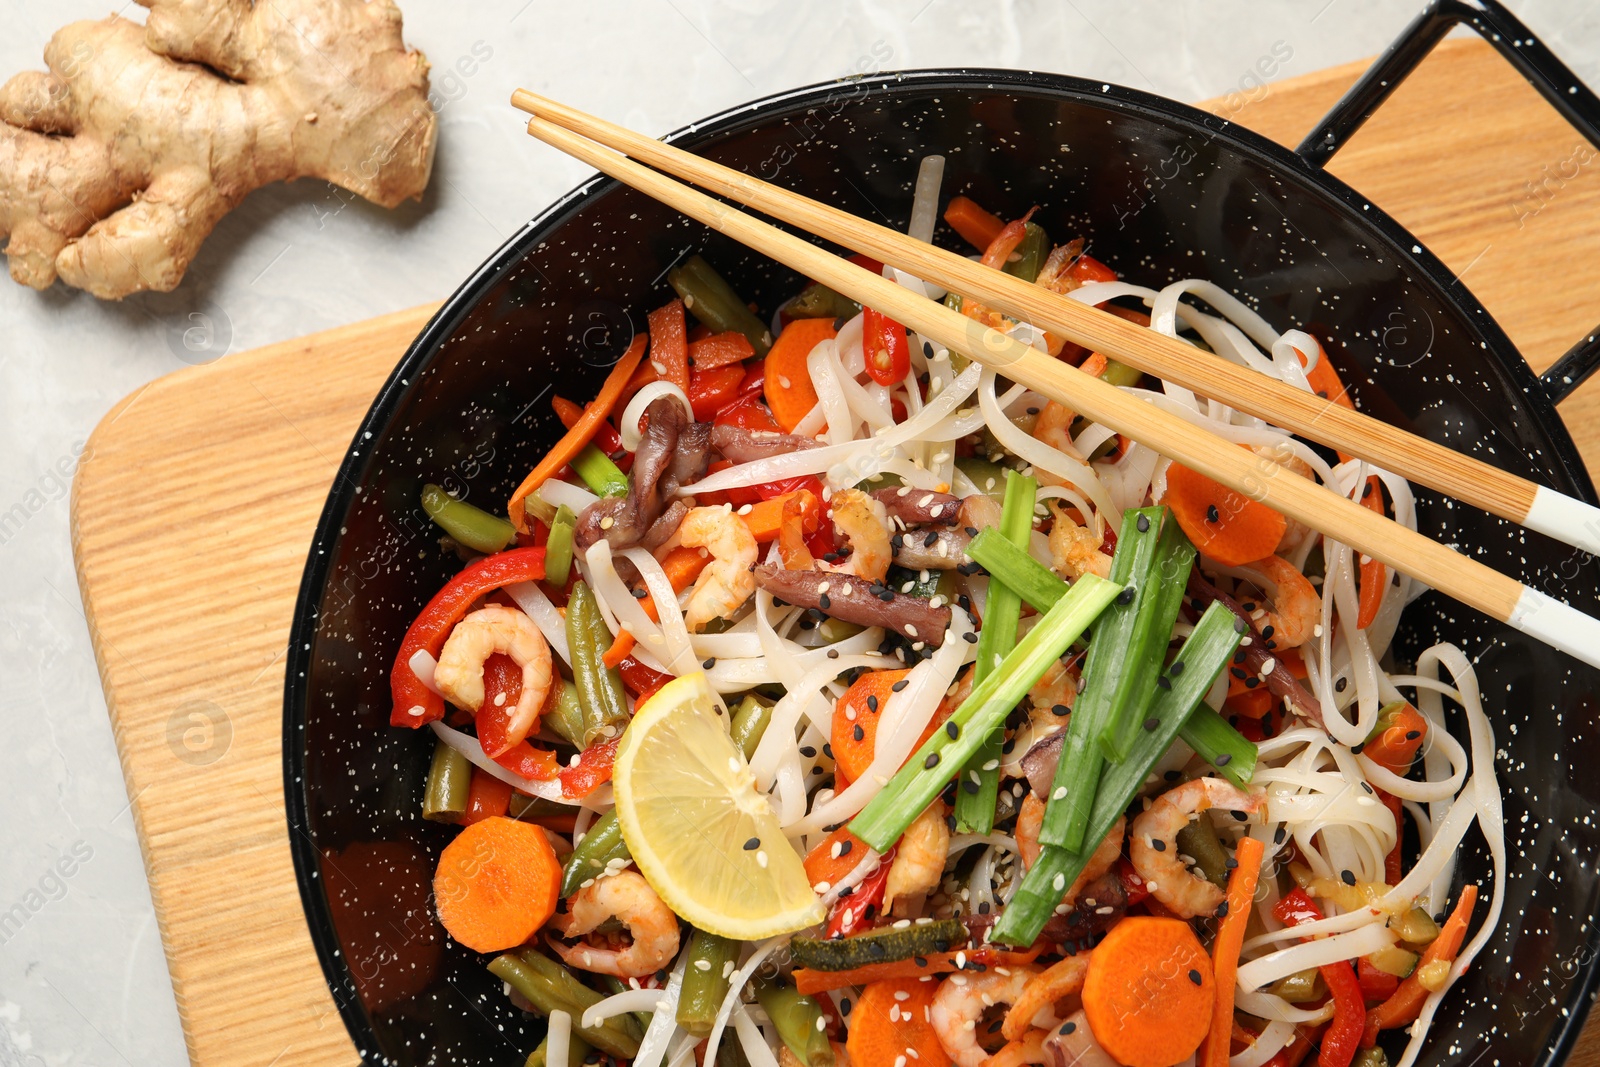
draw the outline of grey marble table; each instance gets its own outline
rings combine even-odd
[[[316,181],[259,190],[220,225],[177,292],[107,304],[60,286],[41,294],[0,280],[0,702],[7,741],[0,743],[0,787],[8,798],[0,828],[0,1065],[169,1064],[184,1060],[183,1042],[73,573],[66,493],[77,455],[98,419],[121,397],[197,356],[172,338],[199,312],[212,322],[210,358],[440,298],[526,219],[584,176],[582,167],[529,140],[506,99],[522,84],[655,134],[773,91],[864,71],[948,65],[982,65],[1068,72],[1194,101],[1247,86],[1258,57],[1288,47],[1280,78],[1375,54],[1417,9],[1411,0],[990,0],[831,0],[801,4],[767,0],[604,0],[581,4],[534,0],[402,0],[407,40],[431,59],[441,128],[434,180],[424,200],[391,212],[343,200]],[[57,25],[108,14],[102,0],[0,0],[0,77],[41,66],[41,49]],[[1600,76],[1600,7],[1586,0],[1531,0],[1512,6],[1594,85]],[[139,20],[143,10],[129,3],[121,15]]]

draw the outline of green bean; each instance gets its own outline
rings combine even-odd
[[[583,709],[575,682],[557,677],[557,689],[554,700],[544,713],[541,724],[577,748],[583,747],[584,719]]]
[[[702,323],[714,332],[736,331],[744,334],[750,342],[757,357],[765,356],[773,341],[768,326],[755,316],[724,279],[697,253],[680,266],[668,271],[667,280],[683,300],[686,308]]]
[[[576,516],[568,506],[564,504],[557,508],[549,527],[549,534],[546,545],[545,576],[547,582],[556,587],[564,587],[569,577],[572,558]]]
[[[1042,266],[1049,244],[1048,235],[1042,227],[1030,221],[1024,224],[1024,237],[1003,266],[1003,271],[1031,284],[1035,281]]]
[[[435,743],[423,801],[423,818],[435,822],[456,823],[466,811],[472,772],[472,765],[466,756],[439,740]]]
[[[538,1011],[547,1016],[555,1010],[567,1011],[573,1017],[573,1033],[594,1047],[616,1057],[631,1058],[637,1054],[642,1033],[638,1031],[637,1022],[629,1016],[616,1016],[595,1027],[584,1027],[580,1023],[584,1010],[603,999],[603,995],[583,985],[566,969],[530,948],[515,954],[503,954],[492,961],[488,968],[492,974],[509,984]]]
[[[820,282],[812,282],[783,308],[789,318],[850,318],[861,312],[861,305]]]
[[[730,732],[735,745],[739,747],[747,760],[752,759],[771,718],[772,706],[760,700],[753,694],[747,694],[732,716]]]
[[[613,809],[598,817],[564,862],[561,892],[563,898],[570,897],[582,887],[583,883],[602,873],[613,860],[630,860],[631,855],[623,838],[616,814]]]
[[[1228,880],[1228,858],[1214,827],[1207,817],[1203,817],[1188,823],[1176,834],[1177,851],[1195,860],[1194,864],[1208,881],[1220,888],[1225,888]]]
[[[570,461],[573,468],[592,491],[602,497],[624,497],[628,491],[628,478],[612,460],[595,445],[589,443]]]
[[[730,986],[729,976],[736,965],[739,951],[738,942],[696,928],[691,936],[676,1017],[677,1024],[694,1035],[703,1037],[709,1034]]]
[[[420,503],[430,519],[444,530],[455,541],[477,552],[490,553],[502,551],[515,535],[516,530],[506,518],[494,515],[464,501],[453,498],[442,488],[431,483],[423,486]]]
[[[568,602],[565,624],[572,667],[584,724],[580,747],[585,749],[597,740],[618,737],[629,721],[629,713],[620,672],[603,664],[602,656],[613,640],[592,592],[584,582],[579,581],[574,586]]]
[[[757,999],[776,1029],[781,1040],[805,1067],[833,1067],[835,1057],[825,1030],[825,1021],[819,1005],[812,997],[800,994],[795,988],[775,980],[758,980],[754,985]]]
[[[548,1060],[548,1036],[540,1044],[526,1059],[524,1067],[578,1067],[592,1054],[592,1048],[577,1031],[569,1032],[567,1057],[565,1064],[551,1065]]]

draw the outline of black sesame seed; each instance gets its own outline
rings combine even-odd
[[[1286,837],[1286,830],[1280,826],[1275,830],[1274,837],[1274,844],[1282,844]]]
[[[918,955],[913,957],[914,962],[917,967],[922,968],[928,966],[928,961],[926,957]]]
[[[1237,811],[1235,811],[1230,814],[1239,822],[1244,822],[1248,821],[1248,817],[1246,813]]]
[[[1076,1023],[1069,1021],[1062,1024],[1058,1032],[1061,1035],[1065,1036],[1074,1033],[1076,1029]]]
[[[1271,639],[1275,633],[1275,628],[1271,625],[1266,625],[1261,632],[1264,639]]]
[[[931,754],[925,759],[924,768],[930,770],[936,767],[940,761],[940,754],[936,752]]]
[[[945,725],[945,731],[950,739],[955,740],[959,738],[960,734],[960,728],[958,724],[953,721],[947,721]]]
[[[1341,693],[1348,687],[1348,679],[1341,677],[1334,682],[1334,691]]]
[[[1350,869],[1345,869],[1341,871],[1341,880],[1348,886],[1356,886],[1357,880],[1355,875]]]
[[[1247,601],[1242,603],[1241,607],[1247,612],[1254,612],[1258,605],[1252,601]]]
[[[1164,852],[1167,846],[1165,841],[1160,839],[1154,839],[1151,841],[1151,845],[1157,852]]]
[[[936,531],[931,531],[924,537],[923,544],[923,548],[930,548],[938,541],[938,535]]]
[[[822,746],[822,751],[825,756],[830,759],[834,759],[834,754],[829,743],[824,743]]]
[[[987,900],[979,903],[978,910],[978,914],[989,914],[991,906]]]
[[[831,609],[831,598],[826,594],[819,594],[819,607],[825,611]]]
[[[1218,755],[1214,763],[1219,768],[1227,766],[1231,762],[1232,756],[1230,753],[1223,753]]]
[[[1225,868],[1232,871],[1238,867],[1238,863],[1237,859],[1233,857],[1229,857],[1226,861]]]
[[[923,350],[924,356],[931,359],[934,356],[935,352],[933,345],[929,341],[924,341]]]
[[[1052,714],[1058,717],[1062,717],[1068,715],[1071,710],[1070,706],[1058,703],[1052,706],[1051,710]]]
[[[901,679],[893,684],[891,687],[891,692],[898,693],[902,691],[908,686],[909,682],[907,679]]]
[[[1237,679],[1242,680],[1247,676],[1245,671],[1241,668],[1235,667],[1230,669],[1230,674]]]
[[[635,599],[646,599],[649,595],[648,591],[644,589],[637,589],[632,591],[632,594]]]
[[[1242,635],[1247,633],[1249,629],[1249,625],[1244,619],[1236,618],[1234,622],[1234,628],[1237,633]]]
[[[1123,606],[1131,605],[1134,601],[1137,595],[1137,589],[1131,585],[1124,588],[1119,594],[1116,599],[1116,603]]]
[[[1244,684],[1247,689],[1253,689],[1260,685],[1260,679],[1254,675],[1245,679]]]
[[[969,537],[976,537],[979,532],[976,527],[970,526],[965,527],[965,531]]]
[[[716,661],[715,657],[709,657],[702,662],[702,667],[707,670],[712,669],[715,665]]]
[[[1163,778],[1169,782],[1174,782],[1181,778],[1181,771],[1174,769],[1164,772]]]
[[[1144,514],[1138,514],[1136,524],[1137,530],[1141,533],[1147,533],[1150,529],[1150,522],[1148,516]]]
[[[1158,676],[1156,682],[1157,686],[1163,689],[1171,690],[1171,683],[1168,677],[1164,676]]]
[[[750,837],[743,845],[743,850],[748,851],[753,851],[759,848],[760,844],[760,837]]]
[[[894,593],[886,589],[877,595],[880,600],[886,603],[892,602],[894,599]]]
[[[847,1015],[852,1011],[852,1002],[850,998],[844,997],[839,1002],[840,1014]]]
[[[862,726],[859,723],[854,725],[852,733],[854,740],[858,742],[864,740],[864,731]]]
[[[967,779],[962,782],[962,789],[970,795],[977,795],[980,788],[978,783]]]
[[[969,631],[963,634],[964,640],[972,644],[978,643],[978,636],[975,632]]]
[[[1206,515],[1208,522],[1215,523],[1220,521],[1220,515],[1216,506],[1213,504],[1208,505]]]
[[[1149,732],[1153,732],[1158,729],[1161,724],[1160,718],[1156,716],[1151,716],[1145,720],[1144,725],[1145,730]]]
[[[1235,649],[1232,659],[1234,664],[1242,664],[1246,661],[1248,654],[1246,649],[1242,648]]]
[[[1214,914],[1218,919],[1225,918],[1229,912],[1229,903],[1225,900],[1218,905]]]
[[[1406,735],[1406,740],[1413,741],[1421,737],[1421,732],[1417,730],[1409,730]]]
[[[836,333],[840,331],[848,320],[846,317],[841,316],[835,319],[833,325],[834,332]]]
[[[876,712],[879,710],[879,702],[876,695],[869,695],[866,700],[866,704],[869,711]]]
[[[1174,678],[1183,672],[1185,666],[1184,661],[1180,660],[1176,660],[1169,668],[1169,672]]]
[[[997,1018],[988,1025],[987,1032],[991,1034],[999,1032],[1003,1022],[1002,1019]]]
[[[806,758],[814,758],[817,751],[815,747],[807,745],[809,746],[803,746],[799,749],[799,753]]]
[[[853,842],[849,840],[842,841],[839,854],[841,857],[850,853],[853,847]]]
[[[1192,983],[1198,986],[1202,984],[1202,977],[1198,969],[1189,969],[1188,976]]]

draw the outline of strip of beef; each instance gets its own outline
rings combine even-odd
[[[1065,737],[1067,731],[1059,730],[1034,744],[1022,758],[1021,767],[1035,796],[1050,797]]]
[[[664,532],[651,529],[668,511],[668,502],[678,487],[701,478],[709,463],[710,424],[693,422],[678,400],[665,395],[646,407],[648,421],[635,454],[628,491],[624,497],[603,499],[589,506],[579,515],[575,530],[575,542],[579,550],[586,550],[603,537],[615,550],[631,547],[652,540],[658,544],[670,536],[677,523]]]
[[[731,425],[713,425],[710,434],[710,443],[723,457],[733,463],[738,464],[817,447],[819,443],[813,439],[802,435],[751,430]]]
[[[912,641],[936,648],[943,642],[951,620],[951,610],[948,606],[932,607],[927,599],[900,594],[881,584],[846,574],[817,570],[787,570],[775,564],[765,563],[757,566],[753,572],[758,585],[788,603],[819,610],[835,618],[862,626],[880,626],[898,633]]]
[[[917,526],[929,524],[952,525],[956,524],[961,506],[961,499],[951,494],[922,490],[903,486],[876,490],[872,494],[882,503],[891,519],[898,519],[903,526]]]
[[[1220,602],[1236,616],[1236,629],[1244,635],[1228,669],[1236,677],[1247,682],[1253,677],[1258,679],[1297,716],[1320,729],[1326,729],[1324,712],[1319,700],[1296,679],[1269,647],[1270,643],[1254,625],[1248,612],[1234,599],[1206,581],[1197,570],[1191,574],[1186,591],[1197,611],[1202,611],[1213,602]]]

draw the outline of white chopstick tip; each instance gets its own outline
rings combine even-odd
[[[1550,488],[1539,486],[1522,524],[1528,528],[1555,538],[1595,556],[1600,556],[1600,509]]]
[[[1525,585],[1517,603],[1507,620],[1510,625],[1592,666],[1600,667],[1600,621],[1581,612],[1567,604]]]

